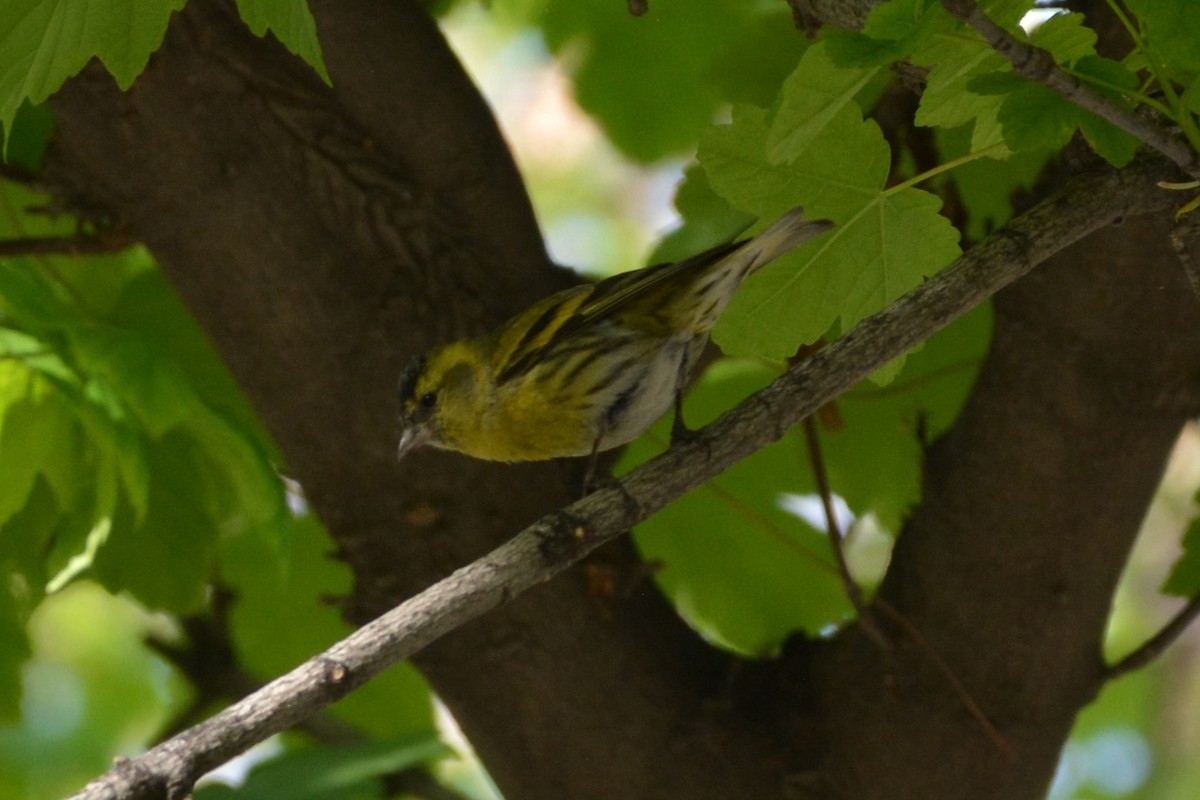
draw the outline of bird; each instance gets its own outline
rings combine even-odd
[[[834,224],[827,220],[805,220],[803,208],[794,208],[756,237],[720,245],[684,260],[621,273],[592,284],[580,284],[544,298],[485,335],[444,344],[414,358],[403,370],[399,384],[402,430],[398,450],[399,457],[425,445],[490,461],[521,462],[590,455],[594,466],[597,454],[630,443],[675,406],[672,441],[688,433],[681,414],[681,395],[716,322],[745,278],[767,263],[828,231]]]

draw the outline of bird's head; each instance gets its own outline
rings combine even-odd
[[[410,362],[401,375],[399,391],[402,431],[397,454],[402,458],[408,451],[424,446],[461,451],[486,410],[487,398],[483,379],[484,365],[481,355],[473,350],[468,340],[436,348]]]

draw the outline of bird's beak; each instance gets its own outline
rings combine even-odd
[[[397,457],[401,459],[410,451],[429,443],[431,436],[427,427],[411,421],[406,423],[399,440]]]

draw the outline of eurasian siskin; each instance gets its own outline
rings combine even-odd
[[[712,328],[745,277],[767,263],[831,228],[830,221],[805,221],[798,207],[753,239],[722,245],[677,263],[654,266],[567,289],[539,301],[487,335],[442,345],[413,360],[404,371],[400,383],[403,429],[399,447],[400,455],[423,444],[460,452],[482,459],[513,462],[595,454],[630,442],[646,430],[676,402],[678,425],[678,398]]]

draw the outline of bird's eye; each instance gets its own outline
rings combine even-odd
[[[436,393],[430,392],[421,396],[419,402],[421,407],[425,409],[431,409],[436,405],[437,397]]]

